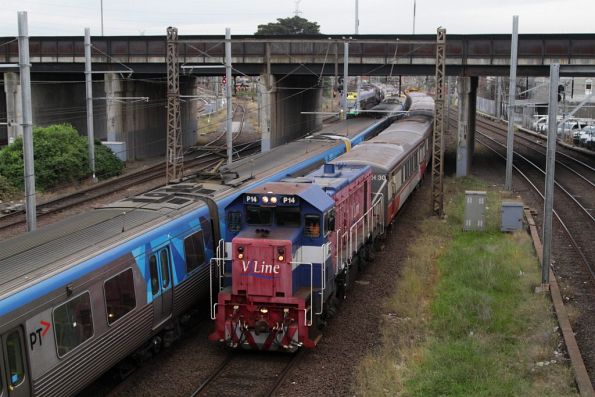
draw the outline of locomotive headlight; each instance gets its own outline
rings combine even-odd
[[[282,262],[283,260],[284,262],[284,257],[283,255],[279,255],[278,257],[278,261]]]
[[[263,308],[259,308],[261,309],[259,310],[261,314],[266,314],[268,313],[268,309],[264,307],[261,307]]]
[[[285,258],[284,259],[285,249],[283,247],[279,247],[277,250],[278,254],[278,261],[283,262]]]
[[[241,260],[244,258],[244,253],[243,255],[244,249],[244,247],[242,246],[238,246],[237,251],[238,253],[237,257],[240,261]]]
[[[269,197],[267,196],[263,196],[262,198],[262,202],[265,204],[267,204],[269,201]]]
[[[278,199],[276,199],[278,198],[274,196],[270,198],[270,202],[273,204],[276,204]]]
[[[237,257],[238,257],[239,260],[242,260],[244,256],[243,253],[239,253]]]

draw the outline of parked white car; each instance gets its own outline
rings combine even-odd
[[[543,133],[546,131],[548,123],[548,116],[537,116],[535,120],[533,121],[532,126],[532,130],[533,130],[537,132]]]
[[[573,134],[576,130],[581,130],[588,125],[584,122],[579,120],[572,119],[565,121],[563,124],[558,127],[557,134],[559,137],[568,134]]]
[[[595,148],[595,125],[591,125],[583,128],[578,135],[578,144],[579,144],[588,148],[591,149]]]

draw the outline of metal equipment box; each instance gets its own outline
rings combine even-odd
[[[484,216],[486,204],[487,194],[485,191],[465,191],[465,205],[464,224],[463,231],[483,231],[485,228],[485,216]]]
[[[110,148],[115,155],[122,161],[127,161],[127,157],[126,142],[110,141],[103,141],[102,144]]]
[[[523,210],[524,206],[522,202],[508,201],[503,201],[501,207],[501,231],[506,232],[512,232],[523,228]]]

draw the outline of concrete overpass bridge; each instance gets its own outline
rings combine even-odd
[[[336,76],[343,74],[344,43],[348,43],[349,74],[373,76],[403,75],[434,76],[435,69],[436,35],[345,35],[285,36],[241,36],[232,36],[232,62],[235,75],[261,76],[259,87],[265,98],[266,116],[270,121],[271,144],[275,146],[317,128],[322,117],[301,115],[299,110],[315,110],[321,106],[321,89],[316,86],[321,76]],[[165,148],[166,124],[166,35],[161,36],[92,37],[92,59],[94,72],[105,72],[94,75],[94,97],[118,97],[149,96],[149,102],[141,105],[109,100],[96,104],[95,135],[105,139],[127,142],[130,159],[162,154]],[[72,122],[82,133],[86,130],[84,112],[85,100],[84,81],[84,37],[30,37],[30,46],[34,123],[41,125],[59,121]],[[547,76],[551,62],[562,63],[561,74],[568,76],[595,76],[595,34],[519,34],[518,76]],[[474,97],[478,76],[508,75],[510,58],[510,35],[447,35],[446,62],[446,75],[466,77],[464,86],[458,87],[470,98]],[[197,76],[223,75],[224,52],[224,36],[179,36],[178,44],[179,64],[187,66],[202,65],[180,74],[181,95],[196,95],[194,80]],[[0,97],[0,110],[6,107],[8,120],[18,120],[20,111],[18,77],[13,71],[6,71],[4,78],[5,97]],[[195,107],[188,101],[182,109],[185,144],[192,144],[195,134]],[[0,63],[18,63],[18,46],[13,37],[0,38]],[[18,127],[9,127],[5,133],[10,137],[19,134]],[[113,71],[123,71],[122,77]]]
[[[270,73],[277,75],[293,74],[302,75],[334,75],[338,65],[343,63],[343,43],[349,43],[349,67],[351,75],[388,75],[391,71],[398,75],[434,75],[436,35],[338,35],[270,36],[232,35],[232,62],[237,74],[258,75],[267,72],[265,66],[270,65]],[[518,46],[518,75],[543,76],[548,74],[551,61],[563,64],[561,74],[576,76],[591,74],[595,71],[595,34],[520,34]],[[448,75],[454,76],[507,75],[510,58],[510,35],[499,34],[483,35],[447,35],[446,62]],[[166,40],[164,36],[126,36],[92,37],[94,70],[112,70],[122,63],[133,68],[135,74],[165,74]],[[65,73],[84,72],[84,36],[66,37],[30,37],[30,54],[34,72]],[[224,36],[178,36],[180,64],[220,65],[224,62]],[[12,38],[0,38],[0,63],[18,63],[18,49],[16,41]],[[194,75],[211,75],[220,73],[220,69],[194,69]]]

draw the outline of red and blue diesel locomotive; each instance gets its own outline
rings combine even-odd
[[[325,320],[331,310],[335,299],[345,297],[352,269],[394,218],[405,201],[420,182],[429,163],[433,107],[431,97],[421,96],[411,106],[408,118],[395,122],[376,137],[359,145],[304,177],[285,179],[263,185],[242,194],[226,207],[225,257],[215,258],[211,284],[219,289],[217,300],[212,306],[212,316],[216,323],[210,338],[236,348],[293,352],[302,346],[312,349],[321,337],[317,325]]]

